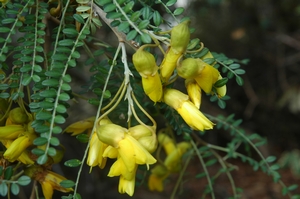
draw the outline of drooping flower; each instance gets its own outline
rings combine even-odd
[[[164,187],[163,183],[166,178],[170,175],[170,173],[165,166],[160,164],[156,164],[154,168],[152,170],[151,168],[151,173],[148,180],[148,186],[151,191],[157,191],[162,192],[164,188]]]
[[[201,131],[211,129],[213,128],[213,123],[201,113],[195,105],[190,101],[189,102],[189,97],[183,93],[177,90],[173,89],[165,89],[164,93],[164,97],[163,99],[165,103],[175,109],[181,116],[186,123],[192,128],[196,130],[200,130]]]
[[[25,174],[28,176],[38,181],[41,185],[43,194],[45,198],[46,199],[52,199],[53,194],[54,190],[55,190],[66,193],[74,190],[71,188],[65,188],[60,185],[60,184],[63,180],[67,180],[66,178],[56,173],[41,167],[42,166],[38,166],[34,165],[27,168],[26,167]]]
[[[186,79],[185,82],[185,86],[187,90],[188,95],[192,103],[199,109],[200,109],[201,101],[201,89],[200,87],[194,79]]]
[[[96,117],[92,117],[85,119],[74,123],[68,126],[65,130],[65,132],[69,133],[73,133],[70,135],[74,136],[82,133],[87,130],[89,131],[89,133],[91,132],[94,124],[95,118]]]

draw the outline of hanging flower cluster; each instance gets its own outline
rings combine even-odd
[[[174,140],[170,138],[166,133],[160,132],[158,135],[158,141],[164,150],[166,157],[162,163],[157,164],[151,169],[151,173],[148,180],[148,186],[151,191],[158,191],[160,192],[164,190],[163,182],[169,175],[173,173],[177,173],[181,170],[182,166],[181,161],[184,154],[191,147],[190,143],[184,141],[177,144],[176,144]]]
[[[213,123],[200,112],[199,110],[201,102],[201,93],[202,89],[205,93],[209,94],[213,93],[213,85],[222,78],[218,70],[211,65],[207,64],[201,58],[183,58],[186,52],[188,54],[187,47],[190,40],[189,21],[187,20],[174,27],[171,31],[170,45],[167,51],[164,55],[164,59],[159,67],[157,65],[154,56],[144,48],[151,47],[151,45],[145,45],[139,48],[132,57],[133,63],[136,69],[142,77],[142,85],[145,92],[153,102],[163,102],[175,109],[189,126],[193,129],[202,131],[213,128]],[[180,91],[166,87],[175,80],[171,77],[175,70],[179,76],[185,79],[185,85],[188,95],[185,94]],[[215,89],[218,97],[223,97],[226,93],[226,85]],[[204,58],[213,58],[210,52]]]

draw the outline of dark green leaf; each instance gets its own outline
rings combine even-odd
[[[32,153],[38,156],[42,155],[46,152],[44,150],[37,148],[35,148],[31,150]]]
[[[84,20],[82,16],[78,14],[74,14],[73,17],[75,20],[82,24],[84,24],[85,21]]]
[[[228,83],[228,78],[223,78],[219,80],[213,85],[217,88],[221,87],[225,85],[226,85],[227,81]]]
[[[11,29],[7,27],[0,27],[0,33],[6,33],[10,32]]]
[[[69,74],[65,74],[67,75],[63,76],[63,78],[62,78],[64,82],[70,83],[71,81],[71,76]]]
[[[60,40],[59,43],[60,46],[73,46],[74,44],[74,40],[70,39],[62,39],[64,40]]]
[[[116,5],[112,3],[108,3],[110,4],[106,4],[103,8],[104,12],[108,13],[115,10],[116,9]]]
[[[138,26],[139,29],[142,30],[147,28],[150,22],[148,21],[150,20],[144,20],[140,22]]]
[[[130,25],[129,22],[127,22],[127,21],[122,23],[118,26],[118,30],[122,32],[123,31],[127,30],[128,29]]]
[[[143,33],[141,37],[141,39],[143,42],[144,43],[151,43],[152,41],[151,37],[147,34],[145,33]]]
[[[40,82],[41,80],[41,78],[37,75],[35,74],[32,76],[32,80],[35,82]]]
[[[59,126],[54,126],[52,131],[54,134],[58,134],[62,132],[62,128]]]
[[[76,136],[76,139],[81,142],[83,143],[87,143],[89,140],[89,136],[86,134],[80,134]]]
[[[48,141],[48,139],[43,137],[39,137],[35,139],[34,138],[33,144],[37,146],[40,146],[46,144]]]
[[[235,72],[235,73],[239,75],[245,74],[245,70],[241,69],[237,69],[233,71]]]
[[[129,41],[134,39],[136,37],[137,33],[137,31],[136,30],[132,30],[127,34],[126,39],[127,40]]]
[[[242,78],[240,76],[236,76],[236,81],[239,86],[242,86],[244,82]]]
[[[38,105],[40,107],[46,109],[52,109],[54,106],[55,105],[51,102],[45,101],[41,101],[43,102],[39,102]]]
[[[4,179],[6,180],[10,180],[13,174],[13,170],[12,166],[7,166],[9,167],[6,167],[4,174]]]
[[[64,105],[60,104],[58,104],[56,108],[56,111],[59,113],[66,113],[67,111],[66,107]]]
[[[177,1],[178,0],[169,0],[166,4],[166,6],[170,7],[170,6],[174,5]]]
[[[6,196],[8,192],[8,188],[6,183],[4,182],[3,181],[0,185],[0,195],[4,197]]]
[[[116,19],[121,17],[122,15],[122,13],[118,12],[110,12],[108,13],[107,13],[106,17],[109,19]]]
[[[63,101],[67,101],[71,98],[70,97],[67,93],[61,93],[59,96],[59,100]]]
[[[77,36],[78,34],[77,30],[73,28],[65,28],[64,30],[63,28],[63,33],[64,33],[71,36]]]
[[[135,22],[139,19],[140,13],[141,15],[140,11],[137,11],[133,13],[130,18],[131,21]]]
[[[52,87],[57,87],[59,85],[59,81],[56,79],[47,79],[43,81],[42,84],[42,85]]]
[[[76,167],[80,165],[81,165],[81,161],[77,159],[72,159],[67,161],[63,164],[66,166],[69,167]]]
[[[39,95],[42,97],[47,98],[51,98],[56,97],[57,93],[58,92],[54,89],[48,89],[50,90],[45,90],[40,92]]]
[[[159,12],[158,11],[154,11],[153,16],[153,21],[156,26],[159,26],[161,24],[162,20],[162,18]]]
[[[52,118],[52,114],[48,113],[50,112],[41,111],[36,114],[36,119],[39,120],[48,120]]]
[[[31,82],[32,78],[31,76],[27,76],[23,78],[22,81],[22,85],[26,86]]]

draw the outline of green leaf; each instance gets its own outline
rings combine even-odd
[[[46,109],[52,109],[54,107],[54,103],[47,101],[42,101],[38,103],[38,107],[40,107]]]
[[[67,93],[61,93],[59,96],[59,100],[63,101],[67,101],[71,98],[70,97]]]
[[[10,180],[13,174],[13,170],[12,166],[8,166],[8,168],[7,166],[4,172],[4,179],[6,180]]]
[[[50,142],[51,145],[55,146],[59,146],[60,145],[60,141],[59,140],[57,137],[51,137]]]
[[[132,30],[127,34],[126,39],[128,41],[133,40],[136,36],[137,35],[137,31],[136,30]]]
[[[122,15],[122,13],[118,12],[109,12],[108,14],[107,12],[106,18],[111,19],[116,19],[121,17]]]
[[[44,137],[39,137],[35,139],[34,138],[33,144],[37,146],[41,146],[47,143],[48,141],[48,139]]]
[[[123,30],[123,32],[128,29],[130,25],[129,22],[126,22],[128,21],[121,23],[118,27],[118,29],[121,33]]]
[[[64,40],[60,40],[58,44],[60,45],[58,46],[73,46],[74,44],[74,40],[70,39],[62,39]]]
[[[82,24],[84,24],[85,21],[84,20],[82,16],[78,14],[74,14],[73,17],[76,21]]]
[[[52,118],[52,114],[48,112],[42,111],[38,112],[36,115],[36,119],[39,120],[48,120]]]
[[[10,32],[11,29],[7,27],[0,27],[0,33],[6,33]]]
[[[2,20],[2,24],[7,24],[14,23],[16,19],[14,18],[6,18]]]
[[[77,159],[72,159],[67,161],[63,164],[66,166],[69,167],[76,167],[80,165],[81,165],[81,161]]]
[[[112,3],[108,3],[110,4],[106,4],[103,8],[104,12],[108,13],[112,11],[116,10],[116,5]]]
[[[293,191],[297,189],[299,187],[297,186],[299,185],[295,184],[288,187],[289,192],[290,191]]]
[[[6,93],[0,93],[0,98],[6,99],[10,97],[10,94],[5,92]]]
[[[60,115],[56,115],[54,119],[54,122],[58,124],[64,124],[66,120],[65,119],[64,117]]]
[[[43,81],[42,80],[42,85],[52,87],[57,87],[59,85],[59,81],[56,79],[47,79]]]
[[[4,182],[3,181],[0,185],[0,195],[4,197],[6,196],[8,192],[8,188],[6,183]]]
[[[136,22],[138,20],[141,13],[140,11],[137,11],[133,13],[130,18],[131,21]]]
[[[75,184],[76,183],[71,180],[64,180],[60,182],[60,185],[65,188],[72,188]]]
[[[40,92],[39,95],[40,96],[46,98],[51,98],[56,97],[57,93],[58,92],[54,89],[48,89],[50,90],[45,90]]]
[[[10,187],[12,195],[13,194],[14,195],[18,195],[20,190],[19,185],[15,183],[12,183]]]
[[[140,22],[138,26],[139,29],[142,30],[147,28],[150,23],[150,21],[148,20],[144,20]]]
[[[67,111],[66,107],[64,105],[60,104],[58,104],[56,108],[56,112],[61,113],[66,113]]]
[[[62,128],[60,126],[57,126],[53,127],[52,133],[53,132],[54,134],[58,134],[62,132]]]
[[[38,156],[37,162],[38,164],[42,165],[46,163],[48,159],[48,158],[47,154],[45,154],[41,155],[39,158]]]
[[[32,77],[31,76],[27,76],[23,78],[22,81],[22,85],[26,86],[29,85],[30,81],[31,83]]]
[[[166,6],[170,7],[170,6],[174,5],[177,1],[178,0],[169,0],[166,4]]]
[[[124,7],[123,11],[126,13],[127,13],[132,10],[132,9],[134,5],[134,1],[131,1],[127,3]]]
[[[175,16],[182,14],[184,12],[184,8],[180,7],[178,9],[177,7],[173,13]]]
[[[35,148],[31,150],[32,153],[38,156],[45,154],[45,151],[44,150],[37,148]]]
[[[71,86],[69,84],[65,83],[64,82],[61,86],[61,89],[64,91],[70,91],[71,90]]]
[[[77,30],[73,28],[65,28],[64,30],[63,28],[63,33],[64,33],[71,36],[77,36],[78,34]]]
[[[229,65],[229,68],[233,70],[233,69],[237,69],[240,68],[240,64],[234,63],[236,64],[233,64]],[[234,62],[231,60],[230,60],[230,61]]]
[[[40,82],[41,80],[40,76],[39,76],[35,74],[32,76],[32,80],[35,82]]]
[[[141,37],[142,42],[145,43],[151,43],[152,41],[151,37],[147,34],[145,33],[143,33]]]
[[[274,156],[268,156],[266,159],[267,162],[270,163],[274,162],[276,159],[276,157]]]
[[[81,142],[83,143],[87,143],[89,140],[89,136],[86,134],[80,134],[76,136],[76,139]]]
[[[226,85],[227,81],[228,83],[228,78],[223,78],[219,80],[213,85],[217,88],[221,87],[225,85]]]
[[[77,12],[85,12],[91,9],[91,7],[89,6],[78,6],[76,9]]]
[[[154,11],[153,16],[153,21],[156,26],[159,26],[161,24],[162,20],[162,18],[159,12],[158,11]]]
[[[71,56],[73,56],[71,57],[76,59],[80,58],[80,53],[78,51],[74,51]]]
[[[49,147],[47,152],[49,156],[51,156],[52,157],[56,155],[56,153],[57,153],[55,148],[51,147]]]
[[[69,83],[71,82],[71,76],[68,74],[66,74],[66,75],[62,77],[63,81]]]
[[[236,81],[239,86],[242,86],[244,84],[244,80],[239,76],[236,76]]]
[[[245,74],[245,70],[241,69],[237,69],[233,71],[235,72],[235,73],[239,75]]]

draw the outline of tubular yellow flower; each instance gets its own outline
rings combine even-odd
[[[99,140],[97,134],[95,133],[93,133],[92,137],[91,137],[89,149],[88,153],[87,164],[91,167],[97,166],[98,165],[102,170],[105,166],[106,164],[106,158],[103,158],[102,156],[104,151],[107,147],[108,145],[104,143]]]
[[[176,172],[180,171],[181,167],[180,161],[181,162],[182,155],[192,146],[187,142],[182,142],[178,144],[177,143],[176,149],[177,150],[175,150],[167,156],[164,162],[164,164],[170,172]]]
[[[154,168],[152,170],[151,168],[151,173],[148,180],[148,186],[151,191],[157,191],[162,192],[164,188],[163,183],[164,179],[166,179],[169,175],[170,173],[165,166],[160,164],[156,164]]]
[[[121,175],[119,179],[119,184],[118,189],[119,193],[126,193],[130,196],[133,196],[134,192],[135,184],[135,176],[136,170],[134,173],[133,171],[134,177],[130,180],[126,179],[125,177]]]
[[[65,130],[66,133],[73,133],[70,135],[75,136],[82,133],[87,130],[89,129],[91,131],[93,127],[95,119],[95,117],[91,117],[86,119],[85,119],[74,123],[68,126]]]
[[[23,135],[19,137],[11,143],[11,144],[7,149],[3,155],[5,159],[6,159],[11,162],[12,162],[18,159],[19,157],[28,146],[32,145],[33,140],[37,137],[34,133],[25,132],[24,135]]]
[[[143,76],[142,79],[142,83],[143,89],[146,94],[152,101],[156,103],[157,102],[161,100],[163,94],[162,85],[160,78],[158,73],[156,72],[155,74],[151,76],[151,75],[144,78]]]
[[[200,87],[194,79],[187,79],[185,80],[185,84],[187,91],[188,95],[192,103],[199,109],[200,109],[201,101],[201,89]]]
[[[166,89],[164,92],[164,102],[168,105],[175,109],[181,116],[186,123],[192,128],[196,130],[200,130],[201,131],[211,129],[213,128],[213,123],[201,113],[195,105],[190,101],[189,102],[189,97],[183,93],[177,90],[173,89]]]
[[[169,137],[169,136],[164,133],[159,133],[158,136],[158,141],[163,147],[167,155],[168,155],[173,152],[173,151],[177,149],[176,148],[174,140]]]
[[[23,126],[21,125],[5,125],[7,126],[0,127],[0,139],[16,139],[22,132],[23,134],[25,130]]]
[[[182,55],[183,54],[176,53],[173,48],[170,48],[168,52],[166,54],[162,62],[160,72],[162,80],[164,83],[168,81],[177,65],[177,61]]]
[[[217,81],[219,76],[219,72],[217,69],[210,65],[204,62],[200,59],[198,59],[198,63],[202,65],[204,65],[204,67],[200,74],[198,75],[194,78],[203,91],[208,94],[209,93],[211,92],[213,84]]]

